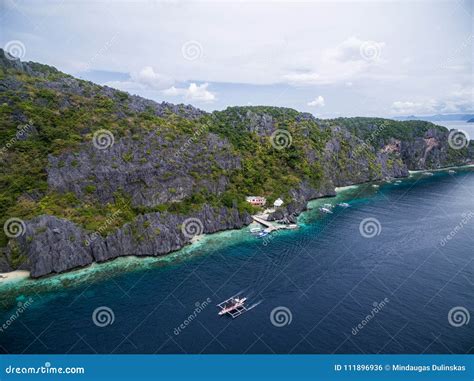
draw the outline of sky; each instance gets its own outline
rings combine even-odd
[[[474,43],[474,0],[428,1],[183,1],[176,0],[112,1],[44,1],[0,0],[0,46],[23,60],[40,62],[53,66],[66,73],[158,101],[190,104],[208,111],[239,105],[264,105],[289,107],[325,118],[344,116],[393,116],[465,113],[474,113]]]

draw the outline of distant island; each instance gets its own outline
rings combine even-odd
[[[266,106],[234,107],[209,113],[189,105],[159,103],[67,75],[50,66],[14,59],[0,50],[0,110],[3,120],[0,137],[1,158],[7,169],[0,171],[1,204],[0,271],[28,270],[33,278],[58,273],[123,256],[159,256],[175,251],[190,243],[195,235],[242,228],[252,222],[251,216],[263,208],[251,200],[263,200],[276,207],[267,219],[293,221],[305,208],[309,200],[335,194],[335,188],[354,184],[409,176],[409,170],[424,170],[467,164],[474,158],[474,146],[452,148],[448,141],[449,129],[424,121],[397,121],[388,119],[363,117],[317,120],[313,115],[287,108]]]
[[[437,115],[417,116],[413,115],[407,116],[398,116],[393,119],[404,121],[413,120],[421,120],[434,122],[443,121],[463,121],[472,122],[474,119],[474,114],[435,114]]]
[[[470,118],[472,119],[467,120],[468,123],[474,123],[474,118]]]

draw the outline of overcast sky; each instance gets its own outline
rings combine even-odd
[[[473,1],[393,1],[387,2],[333,1],[275,2],[150,0],[146,1],[41,1],[1,0],[0,45],[23,59],[49,64],[67,73],[159,101],[191,104],[207,110],[221,109],[233,105],[269,105],[290,107],[322,117],[349,116],[393,116],[397,115],[474,112],[473,65],[474,54]]]

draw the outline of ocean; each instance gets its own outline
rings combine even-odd
[[[465,132],[469,135],[470,140],[474,140],[474,123],[468,123],[465,121],[440,121],[436,122],[433,122],[438,125],[443,126],[449,129],[454,129],[461,130]]]
[[[66,274],[35,281],[0,282],[1,311],[0,318],[0,352],[9,353],[369,353],[474,353],[474,328],[469,320],[474,311],[474,168],[463,168],[454,173],[435,171],[432,176],[416,173],[400,182],[365,184],[340,190],[337,197],[310,201],[310,210],[299,217],[299,230],[280,232],[262,239],[253,238],[248,228],[207,236],[197,243],[167,257],[144,259],[125,258]],[[218,316],[216,304],[236,294],[247,297],[249,310],[236,318]],[[325,203],[335,204],[346,201],[351,207],[334,206],[334,214],[322,214],[318,208]]]

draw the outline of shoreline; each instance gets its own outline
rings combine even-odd
[[[441,172],[450,170],[461,169],[472,168],[474,167],[474,163],[472,164],[468,164],[461,166],[453,166],[440,168],[429,170],[423,170],[409,171],[410,176],[414,174],[422,173],[427,172]]]
[[[21,280],[26,279],[30,279],[30,272],[26,270],[15,270],[13,271],[4,273],[0,273],[0,284],[5,283],[9,283],[9,282]]]
[[[127,256],[114,258],[108,261],[99,263],[95,262],[85,267],[73,269],[62,273],[53,273],[40,278],[30,278],[29,271],[23,270],[15,270],[11,272],[0,273],[0,291],[2,291],[3,286],[16,284],[17,285],[34,286],[49,283],[61,283],[73,279],[81,278],[81,280],[86,280],[98,273],[106,273],[111,269],[119,268],[125,272],[142,269],[151,266],[156,266],[164,263],[182,260],[203,248],[205,244],[214,241],[225,246],[233,242],[229,239],[225,239],[225,235],[230,236],[239,235],[239,234],[250,237],[247,233],[252,226],[257,223],[253,222],[239,229],[224,230],[210,234],[203,234],[193,238],[190,244],[180,249],[161,256]],[[462,166],[454,167],[447,167],[431,170],[409,171],[409,176],[400,179],[403,181],[409,180],[413,175],[420,174],[424,172],[441,172],[456,169],[463,169],[474,168],[474,163]],[[329,198],[335,198],[347,191],[354,190],[360,187],[381,182],[380,180],[340,187],[335,188],[336,195]],[[315,203],[324,203],[329,197],[320,197],[308,201],[306,206],[307,208],[298,215],[297,219],[304,219],[306,214],[312,212]]]

